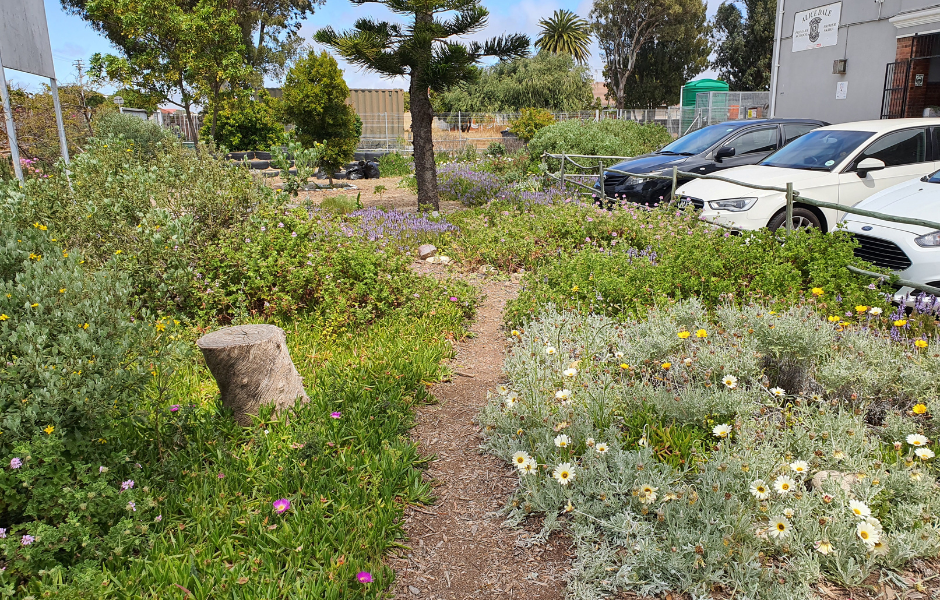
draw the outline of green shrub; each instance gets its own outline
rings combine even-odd
[[[600,121],[567,120],[550,125],[539,130],[528,144],[528,149],[533,161],[539,162],[543,153],[612,156],[636,156],[657,150],[673,140],[665,128],[657,124],[640,124],[630,120],[605,119]],[[548,159],[547,164],[551,170],[559,170],[560,160]],[[612,166],[618,160],[604,160],[606,166]]]
[[[263,150],[284,143],[285,132],[284,127],[277,119],[276,101],[268,96],[266,92],[254,92],[260,95],[255,99],[248,98],[232,100],[220,106],[216,118],[216,128],[214,140],[217,145],[233,151]],[[211,132],[212,106],[207,109],[200,135],[203,139],[210,139]]]
[[[352,212],[360,208],[360,203],[357,198],[353,198],[346,195],[339,195],[326,198],[320,202],[320,208],[335,214],[340,214],[344,215]]]
[[[546,109],[542,108],[521,108],[519,116],[511,121],[509,130],[523,141],[528,142],[542,129],[554,123],[555,119],[552,113]]]
[[[0,182],[13,180],[15,177],[15,173],[11,157],[0,158]]]
[[[388,153],[379,158],[379,169],[381,177],[404,177],[412,174],[413,166],[413,160],[410,156],[406,156],[398,153]]]
[[[778,313],[758,304],[741,309],[723,307],[714,313],[695,300],[661,308],[621,324],[597,315],[548,308],[518,332],[505,368],[510,382],[492,397],[480,416],[490,452],[519,466],[519,487],[506,508],[512,524],[543,514],[542,541],[562,526],[571,534],[578,552],[568,582],[579,598],[612,596],[624,591],[644,596],[678,593],[706,597],[720,587],[749,597],[782,600],[815,598],[813,587],[820,580],[848,587],[861,586],[873,571],[902,572],[912,559],[934,557],[940,550],[938,486],[936,411],[940,411],[940,337],[930,338],[926,350],[858,321],[847,329],[805,304]],[[818,484],[810,484],[817,472],[828,475]]]
[[[178,144],[178,138],[169,131],[158,124],[151,121],[145,121],[135,116],[114,112],[108,112],[100,115],[94,122],[95,137],[101,140],[122,140],[126,144],[134,145],[137,151],[152,157],[160,148],[173,144]]]
[[[487,148],[486,154],[493,157],[499,157],[505,155],[506,151],[505,147],[502,143],[498,142],[491,142]]]

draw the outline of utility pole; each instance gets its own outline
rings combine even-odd
[[[80,108],[87,127],[89,131],[90,135],[94,135],[91,120],[91,116],[86,101],[83,82],[83,59],[77,59],[71,64],[76,68],[78,75],[78,80],[80,104]]]

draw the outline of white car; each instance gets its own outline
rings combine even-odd
[[[855,251],[855,255],[877,266],[893,270],[902,278],[917,283],[940,288],[940,230],[927,227],[897,223],[848,213],[843,220],[846,230],[853,233],[860,245]],[[905,182],[873,195],[856,206],[860,208],[889,215],[936,221],[940,221],[940,171],[929,176]],[[901,296],[911,292],[913,296],[918,293],[907,286],[898,291]]]
[[[745,183],[783,188],[790,182],[796,191],[808,198],[852,207],[875,193],[907,180],[934,172],[940,167],[940,119],[923,118],[855,122],[823,127],[810,132],[788,144],[757,165],[738,167],[722,171],[720,176]],[[766,226],[773,230],[785,225],[786,194],[782,192],[759,190],[717,180],[693,180],[676,190],[681,202],[702,209],[701,219],[750,231]],[[842,211],[819,208],[797,203],[794,208],[793,223],[794,227],[815,227],[831,231],[846,213]],[[722,148],[715,151],[734,156],[734,148]]]

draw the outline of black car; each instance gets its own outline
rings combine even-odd
[[[762,119],[733,121],[708,126],[683,136],[656,152],[631,159],[610,168],[632,173],[671,175],[673,165],[683,172],[705,175],[728,168],[759,163],[770,154],[795,139],[817,128],[829,124],[823,121],[807,119]],[[671,179],[646,179],[605,172],[604,187],[607,197],[624,199],[641,204],[652,205],[669,198],[671,191]],[[691,179],[679,177],[678,186]],[[600,189],[599,181],[594,187]]]

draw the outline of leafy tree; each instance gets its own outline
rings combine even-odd
[[[211,137],[217,145],[222,146],[232,151],[261,150],[284,142],[284,126],[278,121],[277,114],[278,108],[276,99],[271,98],[264,90],[250,95],[244,93],[241,97],[224,100],[217,113],[217,126],[213,136],[209,123],[204,123],[201,132],[202,137]]]
[[[299,31],[304,19],[313,13],[316,7],[323,4],[324,0],[231,0],[225,3],[225,8],[233,10],[242,41],[241,49],[242,63],[254,69],[254,76],[250,78],[255,87],[260,87],[264,76],[279,78],[283,74],[286,63],[296,57],[302,42]],[[124,54],[137,51],[137,42],[125,29],[121,16],[108,10],[95,0],[60,0],[64,9],[90,23],[95,30],[101,33]],[[199,0],[181,0],[180,5],[185,11],[191,11],[199,4]],[[246,71],[246,75],[251,75],[252,71]]]
[[[495,38],[485,42],[461,43],[453,38],[477,32],[486,25],[488,12],[478,0],[350,0],[356,5],[371,3],[379,4],[411,20],[406,26],[367,18],[359,19],[352,30],[338,33],[331,28],[321,29],[316,35],[316,40],[334,48],[351,63],[390,77],[409,76],[415,168],[419,205],[439,206],[432,134],[433,111],[429,93],[442,91],[472,77],[474,67],[484,56],[496,56],[502,59],[516,58],[528,54],[529,40],[526,35],[516,34]]]
[[[112,96],[119,96],[125,100],[124,107],[144,109],[149,113],[156,112],[163,98],[153,94],[139,90],[125,87],[116,91]]]
[[[240,56],[243,50],[240,31],[235,21],[236,12],[226,7],[226,0],[196,0],[192,7],[181,0],[87,0],[87,11],[92,14],[109,14],[109,25],[124,38],[125,43],[118,46],[120,56],[95,54],[90,61],[90,73],[98,77],[116,81],[184,109],[191,126],[195,129],[192,117],[192,105],[203,98],[217,106],[224,82],[244,78],[246,71]]]
[[[593,102],[592,86],[593,77],[588,67],[576,64],[572,56],[565,54],[554,54],[544,51],[533,57],[498,63],[480,70],[476,78],[459,84],[433,97],[435,110],[446,112],[464,111],[469,112],[515,112],[525,107],[542,108],[553,111],[570,112],[583,110]]]
[[[304,147],[315,148],[317,143],[324,144],[319,154],[319,162],[326,170],[332,181],[332,174],[353,158],[361,132],[361,125],[353,108],[345,102],[349,96],[349,89],[335,59],[324,51],[318,55],[312,50],[308,55],[295,63],[288,72],[282,96],[283,111],[287,121],[294,124],[297,139]]]
[[[635,70],[628,80],[623,92],[623,106],[629,108],[651,108],[678,103],[681,86],[708,68],[711,48],[705,7],[703,3],[698,11],[685,14],[662,35],[645,45],[638,56]]]
[[[551,112],[541,108],[523,108],[521,112],[520,116],[511,122],[510,131],[525,142],[530,141],[536,134],[541,129],[555,122],[554,117]]]
[[[556,10],[551,18],[539,20],[541,35],[535,42],[535,47],[539,50],[557,54],[562,53],[570,55],[580,64],[586,64],[590,53],[589,46],[591,34],[589,23],[570,10]]]
[[[648,45],[660,40],[677,39],[676,28],[681,28],[686,15],[696,15],[705,10],[703,0],[595,0],[590,15],[593,31],[598,40],[605,63],[604,74],[609,94],[616,102],[617,108],[625,108],[626,89],[628,82],[636,69],[642,50]]]
[[[712,64],[723,80],[727,81],[732,90],[754,91],[769,90],[776,14],[776,0],[741,0],[737,2],[724,1],[719,7],[714,20],[713,40],[716,44],[715,58]],[[744,4],[746,16],[742,14],[736,3]]]

